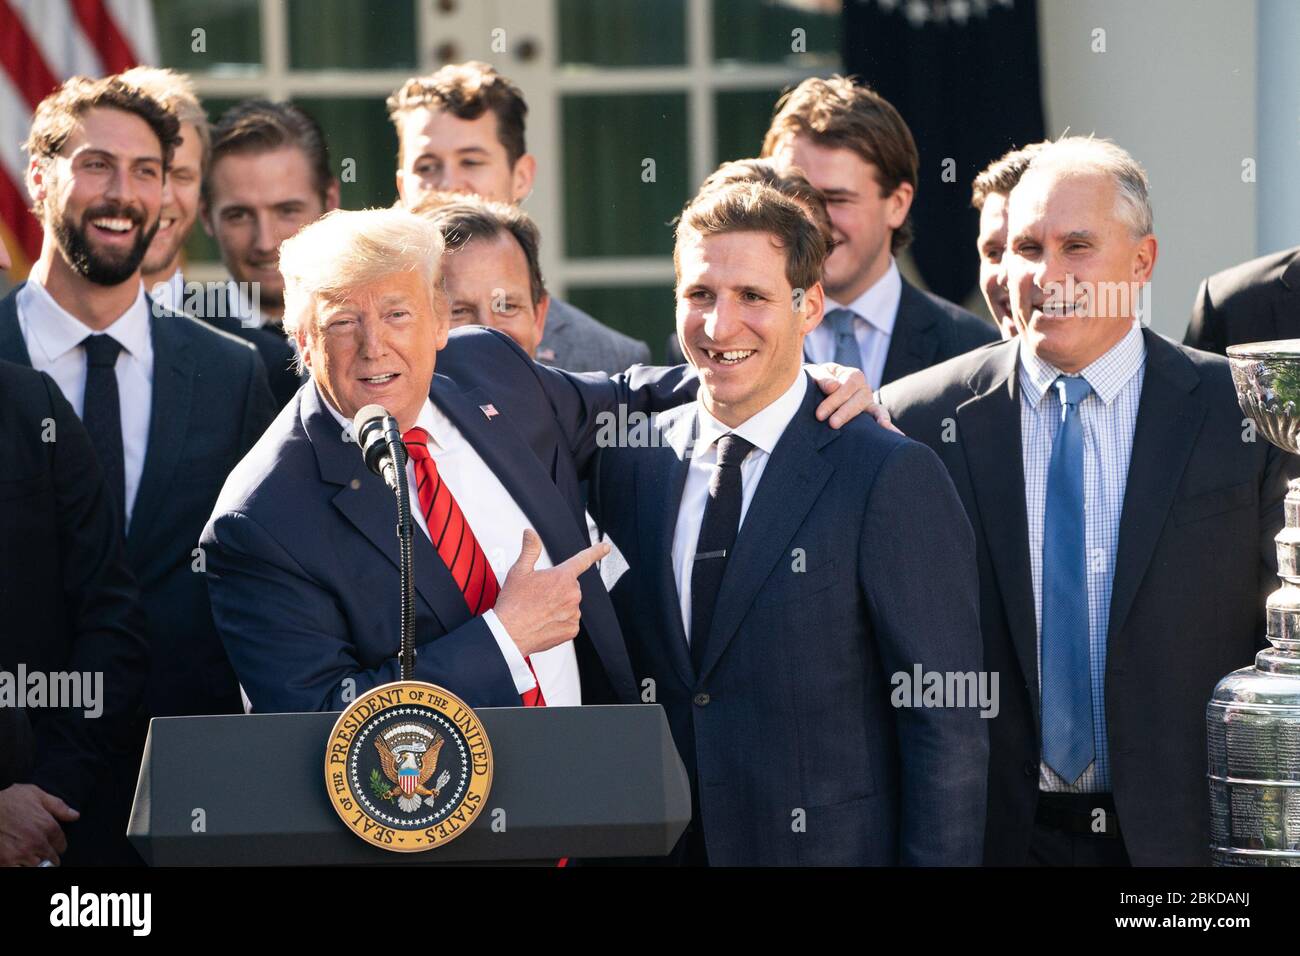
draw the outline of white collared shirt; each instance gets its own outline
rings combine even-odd
[[[708,499],[708,486],[717,464],[716,440],[733,432],[755,446],[740,466],[742,485],[741,528],[770,455],[803,401],[808,386],[807,377],[801,368],[794,382],[781,396],[737,427],[731,428],[720,422],[705,409],[702,402],[696,401],[696,436],[676,522],[672,550],[672,560],[684,629],[689,642],[691,638],[691,577],[698,540]]]
[[[902,279],[896,263],[892,258],[887,273],[851,303],[843,304],[826,297],[824,312],[826,316],[835,308],[847,308],[855,313],[853,327],[863,364],[862,370],[871,388],[879,390],[902,292]],[[835,352],[835,333],[831,323],[825,319],[805,337],[805,355],[808,362],[816,364],[833,361]]]
[[[135,301],[103,331],[123,346],[114,367],[118,385],[124,459],[125,525],[129,528],[146,456],[152,405],[153,356],[150,320],[144,287],[141,281]],[[34,369],[49,373],[79,417],[83,417],[87,367],[85,350],[80,347],[83,340],[96,331],[61,307],[37,279],[30,278],[18,293],[16,301],[20,328]]]
[[[507,573],[520,554],[523,530],[533,525],[492,470],[454,424],[427,398],[415,424],[430,434],[428,449],[442,480],[447,485],[479,543],[500,585],[505,583]],[[582,704],[579,672],[573,640],[529,656],[537,679],[495,612],[490,609],[482,615],[509,667],[517,690],[521,695],[539,685],[548,706],[576,706]],[[430,537],[419,501],[413,462],[408,460],[407,473],[413,518],[422,532]],[[352,425],[321,395],[321,401],[344,429]],[[543,570],[553,566],[544,544],[534,569]],[[418,576],[423,572],[417,567],[414,572]]]

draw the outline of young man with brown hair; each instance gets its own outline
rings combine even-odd
[[[974,675],[981,667],[974,540],[952,483],[933,452],[863,416],[834,431],[813,414],[818,398],[801,367],[805,337],[821,321],[826,238],[797,203],[762,183],[742,182],[703,191],[682,211],[675,249],[678,339],[700,378],[699,400],[656,416],[655,440],[601,448],[590,504],[630,567],[610,590],[639,685],[655,687],[691,779],[693,823],[675,853],[678,863],[719,865],[806,865],[977,864],[982,852],[987,744],[985,723],[974,708],[896,708],[890,686],[914,669]],[[943,581],[944,601],[934,601],[933,581]]]
[[[871,89],[842,76],[807,79],[779,100],[761,151],[784,168],[797,165],[825,198],[834,231],[835,247],[828,258],[824,278],[828,300],[826,321],[809,335],[806,352],[810,361],[832,360],[862,368],[873,388],[997,339],[997,332],[987,323],[948,301],[917,289],[901,277],[894,258],[911,240],[910,208],[918,183],[919,158],[911,133],[896,109]]]
[[[424,191],[467,192],[506,203],[521,203],[531,191],[536,169],[536,159],[525,151],[526,102],[517,86],[486,63],[471,61],[445,66],[432,75],[410,79],[389,97],[387,104],[399,141],[396,181],[401,204],[411,209]],[[609,328],[567,302],[552,297],[543,334],[534,356],[538,361],[571,371],[604,371],[611,374],[650,360],[648,345]]]

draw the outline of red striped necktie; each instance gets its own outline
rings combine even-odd
[[[423,428],[415,427],[402,434],[416,475],[418,499],[431,542],[453,577],[472,613],[478,615],[493,607],[500,591],[499,583],[480,545],[449,488],[442,480],[428,447],[429,434]],[[539,682],[534,688],[521,695],[524,706],[546,706]],[[525,660],[532,671],[532,663],[526,656]]]

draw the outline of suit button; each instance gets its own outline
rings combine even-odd
[[[1039,765],[1034,761],[1028,760],[1024,763],[1023,768],[1024,774],[1028,777],[1034,777],[1038,775],[1039,771]]]
[[[696,706],[702,707],[708,705],[711,699],[709,693],[699,693],[694,696],[693,701]]]

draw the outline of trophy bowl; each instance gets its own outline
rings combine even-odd
[[[1240,406],[1267,440],[1288,452],[1300,454],[1300,339],[1293,339],[1235,345],[1226,349]]]

